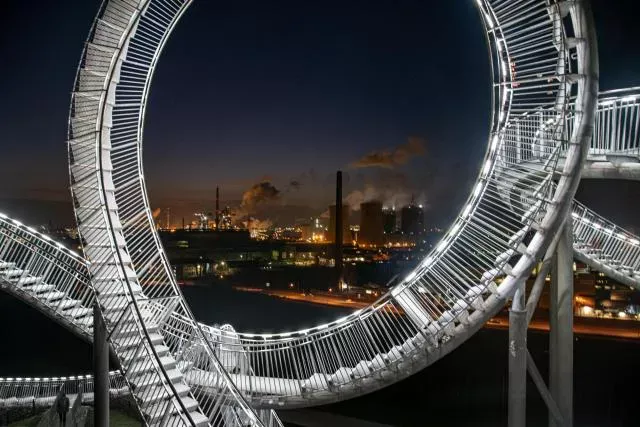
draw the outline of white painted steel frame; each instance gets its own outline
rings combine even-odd
[[[478,5],[490,47],[494,80],[491,137],[481,172],[464,209],[435,250],[400,284],[370,307],[332,323],[307,330],[273,335],[239,334],[238,357],[248,360],[254,387],[244,391],[255,406],[305,406],[343,399],[382,387],[425,367],[461,343],[502,306],[520,280],[524,280],[553,237],[569,208],[590,141],[597,96],[597,50],[587,2],[550,2],[541,0],[479,1]],[[230,381],[220,369],[209,343],[197,343],[202,334],[182,298],[153,225],[145,189],[141,157],[144,110],[151,80],[160,50],[188,2],[164,0],[140,2],[131,30],[118,43],[117,64],[100,89],[97,110],[90,106],[89,129],[97,137],[79,141],[74,134],[83,105],[74,100],[70,139],[71,174],[79,228],[86,242],[86,257],[110,267],[92,268],[98,273],[106,272],[123,283],[123,294],[131,304],[131,319],[149,339],[148,322],[175,355],[191,358],[182,367],[190,381],[201,377],[203,390],[213,381]],[[500,200],[497,178],[519,181],[521,202],[509,211]],[[519,163],[510,146],[525,145],[524,155],[544,166],[533,171],[516,167]],[[88,185],[78,157],[86,146],[90,152],[89,170],[97,178]],[[201,353],[181,352],[185,343],[209,354],[214,370],[193,368],[203,361]],[[567,155],[558,187],[549,185],[561,150]],[[574,127],[570,138],[564,138],[569,99],[575,99]],[[105,222],[95,227],[92,212],[100,212]],[[168,311],[157,318],[158,303]],[[145,312],[155,312],[152,324]],[[524,131],[516,132],[516,122]],[[82,90],[82,68],[79,74]]]
[[[72,194],[79,232],[84,242],[83,249],[89,264],[93,287],[109,332],[109,343],[118,357],[147,425],[221,425],[238,424],[263,425],[232,383],[207,344],[199,355],[200,366],[217,373],[216,394],[205,394],[184,384],[184,374],[192,368],[180,363],[177,348],[164,340],[159,331],[165,316],[175,311],[183,313],[189,321],[182,332],[189,339],[202,340],[202,333],[183,300],[175,283],[154,281],[163,274],[149,270],[136,259],[135,269],[130,253],[139,254],[142,250],[136,250],[136,227],[152,220],[146,204],[136,219],[126,217],[130,207],[147,200],[143,185],[124,195],[120,191],[127,185],[113,176],[115,168],[121,171],[132,165],[137,176],[142,177],[141,164],[129,161],[126,154],[139,151],[143,105],[154,62],[173,26],[189,5],[191,1],[110,0],[103,3],[92,29],[80,63],[72,97],[69,125],[69,158]],[[145,254],[152,259],[164,255],[158,246],[152,247],[145,241]],[[165,310],[159,317],[151,315],[147,307],[151,304],[162,304]]]
[[[76,253],[67,249],[61,244],[25,225],[0,213],[0,289],[9,292],[80,336],[91,335],[93,318],[91,308],[95,300],[94,294],[88,285],[89,279],[86,261]]]

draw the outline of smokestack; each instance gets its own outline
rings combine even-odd
[[[186,218],[182,217],[182,230],[186,229],[185,228],[185,219]]]
[[[217,185],[216,190],[216,195],[215,220],[216,230],[219,230],[220,217],[219,200],[219,188]]]
[[[336,203],[335,226],[335,256],[334,260],[336,272],[338,290],[341,290],[341,285],[343,281],[343,215],[342,192],[342,171],[337,171],[336,190]]]

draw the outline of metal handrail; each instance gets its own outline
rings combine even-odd
[[[66,395],[82,394],[83,402],[93,401],[94,382],[92,375],[79,375],[77,376],[55,377],[29,377],[25,378],[15,377],[0,378],[0,406],[9,407],[48,407],[52,405],[53,401],[60,390],[64,391]],[[111,371],[109,375],[109,394],[115,398],[129,395],[128,385],[119,371]]]

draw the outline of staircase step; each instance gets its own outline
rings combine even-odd
[[[136,385],[136,389],[143,389],[155,385],[160,385],[160,374],[154,370],[153,372],[145,372],[140,375],[133,373],[127,373],[126,375],[130,382]],[[170,381],[175,384],[182,382],[182,373],[175,369],[167,370],[167,374]]]
[[[139,331],[138,327],[136,323],[132,321],[128,324],[118,326],[117,330],[114,336],[124,338],[138,335]],[[158,326],[153,324],[149,324],[145,322],[147,330],[150,334],[157,333],[158,331]]]
[[[203,414],[201,412],[195,411],[194,412],[190,412],[191,419],[192,419],[197,427],[205,426],[209,425],[209,421],[207,417]]]
[[[162,386],[154,386],[145,390],[146,400],[142,404],[143,407],[147,405],[151,405],[160,401],[166,398],[166,389]],[[179,397],[183,397],[187,396],[190,392],[189,386],[182,382],[173,385]]]
[[[25,271],[25,270],[13,268],[9,268],[11,269],[4,269],[6,270],[2,271],[2,275],[7,278],[17,276],[19,276],[26,272]]]
[[[120,356],[122,360],[129,361],[135,356],[136,348],[131,349],[120,352]],[[154,347],[161,358],[169,353],[169,348],[166,346],[161,344],[159,345],[155,345]],[[136,359],[147,358],[146,353],[140,353]]]
[[[44,293],[41,296],[42,299],[49,301],[54,301],[59,300],[65,297],[65,293],[58,291],[52,291]]]
[[[147,420],[149,424],[153,424],[161,422],[167,409],[167,400],[159,402],[149,406],[143,407],[143,411],[147,416]],[[195,412],[198,407],[198,402],[194,399],[188,396],[185,396],[180,399],[186,410],[190,413]],[[176,409],[172,409],[170,419],[183,412]],[[170,420],[168,424],[171,425]]]
[[[40,277],[29,276],[27,277],[20,277],[19,279],[15,280],[11,280],[15,285],[19,286],[23,286],[32,285],[40,282],[43,279]]]
[[[93,314],[82,317],[77,317],[74,321],[75,323],[80,324],[87,326],[92,326],[93,324],[93,317],[92,315]]]
[[[126,339],[122,340],[118,337],[113,338],[114,343],[120,346],[120,349],[124,350],[137,347],[141,340]],[[152,345],[156,346],[163,343],[163,337],[158,333],[150,333],[150,337]]]
[[[139,375],[143,373],[154,369],[155,364],[151,362],[148,358],[144,358],[134,362],[129,368],[127,372],[128,375]],[[170,355],[160,356],[160,361],[162,365],[166,370],[174,369],[176,366],[176,362],[174,358]]]
[[[100,304],[103,308],[103,309],[107,311],[111,311],[122,310],[129,306],[129,301],[126,297],[122,296],[121,297],[103,298],[99,298]]]
[[[76,319],[84,318],[86,316],[90,317],[93,321],[93,311],[91,308],[83,307],[79,307],[75,310],[73,310],[70,314]],[[79,306],[79,301],[78,304]]]
[[[30,292],[37,294],[50,291],[56,288],[55,287],[55,286],[47,284],[38,284],[40,285],[31,286],[27,288]]]
[[[68,298],[63,301],[57,305],[57,309],[62,311],[70,309],[78,306],[79,302],[78,301],[73,299]]]

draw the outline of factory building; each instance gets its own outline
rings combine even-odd
[[[411,234],[415,235],[425,233],[424,212],[423,207],[412,203],[409,205],[402,208],[401,213],[401,231],[406,234]]]
[[[358,239],[358,245],[375,246],[380,246],[384,244],[384,220],[383,216],[382,203],[378,201],[370,201],[368,202],[361,203],[360,207],[361,211],[360,228]]]
[[[393,233],[397,231],[397,216],[395,208],[391,209],[387,208],[382,210],[383,222],[383,229],[385,234],[389,234]]]

